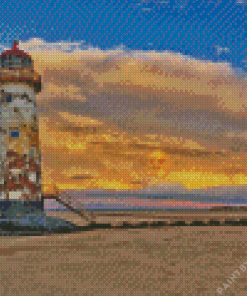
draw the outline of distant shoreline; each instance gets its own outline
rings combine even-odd
[[[102,212],[106,211],[119,212],[123,211],[124,212],[130,211],[131,212],[136,212],[140,211],[141,212],[146,211],[146,212],[150,211],[152,212],[157,211],[166,212],[177,212],[175,211],[182,212],[186,211],[193,212],[201,212],[222,211],[226,212],[231,211],[245,211],[247,210],[247,206],[239,206],[233,205],[235,206],[227,205],[229,206],[222,205],[218,204],[220,205],[210,207],[202,208],[149,208],[124,208],[107,208],[107,206],[104,208],[95,208],[79,209],[88,212]],[[71,210],[67,208],[61,209],[45,209],[45,200],[49,200],[51,199],[55,200],[59,203],[60,197],[59,199],[59,195],[43,195],[42,198],[42,204],[43,210],[48,211],[69,211]]]
[[[111,209],[107,208],[105,209],[83,209],[83,211],[90,212],[104,212],[108,211],[115,212],[136,212],[140,211],[141,212],[150,212],[148,211],[157,212],[162,212],[166,211],[170,212],[183,211],[208,211],[212,209]],[[44,211],[72,211],[69,209],[45,209],[44,207]]]

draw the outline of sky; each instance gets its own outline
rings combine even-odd
[[[21,1],[17,0],[3,2],[0,14],[3,21],[1,27],[1,42],[10,43],[14,35],[22,40],[28,40],[34,37],[41,38],[48,42],[68,41],[80,42],[84,45],[90,45],[103,49],[107,49],[122,46],[130,50],[156,50],[160,51],[169,50],[201,59],[211,60],[215,62],[226,62],[241,70],[246,70],[246,22],[247,0],[230,0],[224,1],[220,0],[208,1],[172,0],[157,0],[115,1],[79,0],[75,1],[71,0],[61,1],[56,0],[50,1]]]
[[[24,1],[4,2],[0,15],[3,21],[0,27],[0,45],[2,51],[11,47],[14,38],[20,40],[20,48],[32,55],[35,69],[42,77],[42,91],[37,97],[37,109],[39,113],[40,135],[42,151],[42,182],[44,192],[53,193],[56,185],[59,190],[70,189],[137,189],[164,184],[171,184],[189,189],[205,189],[222,186],[243,186],[247,184],[247,104],[246,21],[247,1],[190,1],[186,0],[170,1],[52,1]]]

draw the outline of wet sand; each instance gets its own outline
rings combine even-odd
[[[247,242],[246,227],[222,226],[196,227],[185,227],[170,226],[158,228],[113,230],[109,229],[80,232],[69,234],[34,237],[0,237],[0,295],[137,295],[221,295],[215,292],[217,288],[221,287],[236,269],[247,260]],[[222,295],[247,295],[247,271],[236,278],[234,282]]]
[[[215,289],[223,287],[222,295],[247,295],[247,271],[243,272],[236,278],[234,283],[224,291],[223,285],[236,269],[247,260],[247,228],[243,226],[163,226],[159,227],[124,229],[97,229],[77,232],[70,234],[59,234],[37,237],[0,237],[0,295],[117,295],[196,295],[220,295]],[[76,219],[70,212],[63,212],[58,215],[66,217],[71,219]]]

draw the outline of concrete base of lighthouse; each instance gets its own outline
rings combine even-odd
[[[32,201],[10,200],[0,200],[0,236],[3,235],[43,235],[47,233],[51,234],[56,233],[65,233],[72,232],[78,230],[78,227],[70,222],[63,220],[64,219],[50,217],[46,215],[42,208],[42,201]]]

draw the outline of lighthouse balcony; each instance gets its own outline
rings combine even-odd
[[[37,73],[34,70],[21,68],[22,69],[9,69],[11,68],[6,69],[4,68],[0,70],[0,85],[2,82],[2,84],[7,82],[12,83],[10,82],[16,83],[21,82],[19,83],[24,83],[32,87],[34,87],[36,93],[41,91],[41,76]]]
[[[19,68],[20,69],[12,68],[1,68],[0,71],[0,79],[6,77],[24,77],[36,80],[40,79],[41,76],[38,73],[31,69]]]

